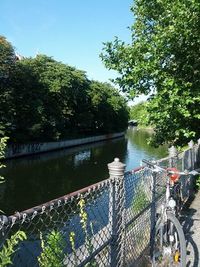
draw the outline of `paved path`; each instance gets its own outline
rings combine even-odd
[[[199,191],[192,202],[189,207],[185,208],[183,216],[184,226],[184,232],[186,237],[187,247],[187,263],[186,267],[200,267],[200,191]]]

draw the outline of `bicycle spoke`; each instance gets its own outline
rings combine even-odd
[[[156,267],[168,266],[173,267],[181,267],[185,265],[181,264],[185,261],[185,245],[183,241],[182,231],[180,231],[180,224],[173,214],[174,217],[172,222],[172,218],[166,222],[165,222],[163,226],[160,224],[158,229],[157,229],[154,248],[153,262],[153,266]]]

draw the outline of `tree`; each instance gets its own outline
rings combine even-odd
[[[112,42],[105,43],[103,54],[101,56],[106,66],[119,72],[119,76],[116,81],[124,91],[129,93],[130,97],[134,97],[142,93],[150,95],[148,107],[149,117],[149,122],[155,126],[155,142],[159,144],[167,141],[172,143],[185,144],[190,138],[199,138],[200,124],[200,98],[199,94],[200,82],[200,4],[198,0],[176,0],[172,1],[166,0],[135,0],[134,5],[131,9],[135,16],[135,22],[131,28],[132,40],[132,44],[126,44],[117,38]]]
[[[10,84],[10,76],[15,66],[15,61],[16,59],[14,49],[11,44],[7,41],[5,37],[1,36],[0,37],[0,135],[4,137],[6,127],[8,133],[13,120],[13,114],[12,99],[11,94],[12,90]]]
[[[42,86],[39,81],[39,76],[34,72],[29,59],[25,59],[16,62],[15,67],[10,76],[10,86],[11,90],[10,94],[11,96],[11,101],[8,106],[13,110],[12,114],[11,129],[6,134],[10,136],[11,141],[15,141],[26,142],[30,140],[37,141],[38,137],[42,135],[42,119],[43,103],[42,99],[44,96],[44,90],[42,90]],[[8,126],[6,129],[8,130]]]
[[[137,121],[139,125],[143,126],[147,126],[148,116],[147,108],[148,102],[141,102],[135,105],[131,106],[130,111],[130,119],[136,120]]]
[[[5,79],[9,77],[10,71],[11,71],[16,59],[16,58],[15,54],[14,49],[10,43],[6,40],[6,38],[0,35],[0,78],[2,83],[2,79]]]
[[[38,77],[40,85],[43,91],[43,97],[41,98],[43,102],[43,132],[46,137],[53,139],[58,139],[72,133],[73,129],[80,130],[85,125],[83,117],[85,113],[87,113],[89,101],[88,98],[87,90],[89,86],[89,82],[86,76],[85,72],[76,69],[60,62],[58,62],[50,57],[43,55],[39,55],[34,59],[29,59],[32,67],[32,70]]]
[[[96,133],[107,133],[111,131],[119,131],[124,130],[127,124],[128,114],[125,98],[120,95],[118,91],[109,84],[90,81],[85,72],[53,59],[54,58],[44,55],[38,55],[34,58],[24,58],[20,60],[15,60],[14,53],[14,48],[2,37],[1,47],[3,52],[2,59],[0,93],[0,135],[10,136],[10,142],[16,142],[47,141],[78,137]],[[94,100],[98,98],[98,101]]]
[[[12,102],[11,104],[14,111],[13,113],[12,126],[13,131],[9,135],[12,141],[20,141],[24,142],[33,141],[57,140],[62,137],[64,137],[71,132],[74,127],[77,131],[83,121],[80,117],[84,115],[88,108],[88,97],[86,91],[89,83],[84,72],[75,69],[44,55],[39,55],[35,58],[26,58],[17,62],[16,63],[10,79],[10,83],[12,88],[11,97],[12,95]]]
[[[93,127],[94,131],[99,131],[103,133],[108,133],[123,130],[127,127],[128,117],[128,110],[125,98],[121,96],[117,90],[114,87],[107,83],[103,83],[96,81],[91,81],[90,87],[89,94],[91,98],[91,112],[94,116],[93,121]]]

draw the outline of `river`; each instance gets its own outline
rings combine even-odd
[[[0,208],[8,215],[12,214],[16,211],[22,211],[79,189],[102,180],[108,178],[108,173],[107,164],[113,161],[114,157],[118,157],[122,162],[126,164],[126,170],[132,169],[138,166],[143,158],[150,159],[156,159],[161,158],[167,155],[167,148],[163,146],[158,148],[153,148],[147,144],[147,139],[153,134],[148,130],[138,130],[135,128],[127,130],[125,137],[81,146],[47,153],[28,157],[9,160],[5,161],[6,167],[2,172],[2,174],[6,180],[0,187]]]

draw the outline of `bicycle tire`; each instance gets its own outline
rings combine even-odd
[[[157,221],[155,229],[155,243],[156,241],[157,237],[161,245],[161,248],[159,249],[163,250],[159,253],[164,253],[164,246],[163,243],[165,243],[164,240],[164,234],[166,234],[166,235],[168,234],[164,233],[164,228],[166,225],[167,224],[171,224],[175,227],[178,237],[179,243],[180,249],[179,247],[180,253],[180,261],[178,266],[180,267],[185,267],[186,265],[186,243],[184,233],[181,224],[172,212],[167,211],[167,222],[163,223],[162,222],[161,218]],[[153,267],[166,266],[172,266],[170,262],[169,265],[159,265],[161,264],[157,261],[156,263],[156,254],[157,252],[155,246],[156,248],[156,244],[154,244],[153,252],[152,265]],[[170,255],[171,258],[174,256]],[[160,234],[161,231],[161,236]],[[173,265],[176,266],[178,265]]]

